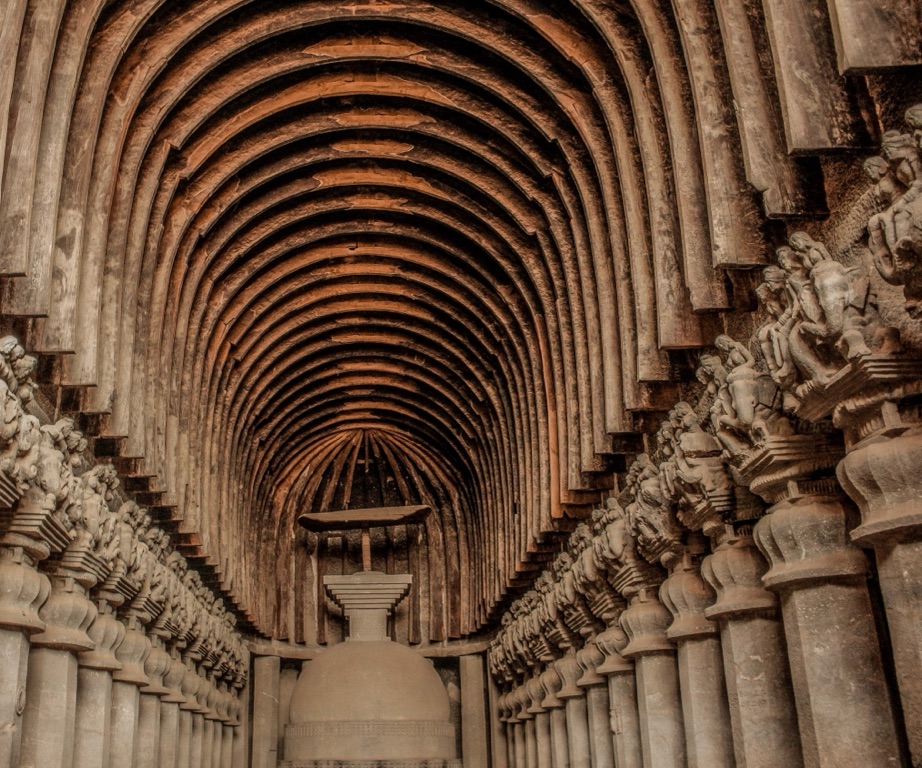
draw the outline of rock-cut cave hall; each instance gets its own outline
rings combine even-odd
[[[0,768],[920,768],[922,764],[922,1],[892,0],[0,0]]]

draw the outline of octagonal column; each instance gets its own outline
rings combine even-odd
[[[161,713],[160,718],[160,740],[157,765],[161,768],[176,768],[178,756],[180,707],[186,700],[182,693],[181,684],[186,670],[177,650],[173,650],[170,654],[170,661],[163,679],[163,686],[169,691],[160,700]]]
[[[604,658],[603,664],[596,669],[598,673],[607,677],[610,707],[610,728],[612,736],[614,768],[643,768],[643,760],[637,700],[634,664],[622,656],[621,652],[628,642],[628,638],[620,626],[613,626],[597,636],[596,644]]]
[[[37,612],[50,594],[51,586],[49,579],[33,567],[32,560],[21,547],[5,547],[0,550],[0,768],[14,768],[20,764],[20,749],[22,734],[22,719],[26,701],[26,686],[31,635],[46,629]]]
[[[659,596],[674,617],[665,635],[677,645],[681,698],[689,768],[734,768],[734,759],[732,735],[718,625],[704,616],[704,612],[716,599],[715,591],[701,578],[695,555],[686,553],[661,586]]]
[[[918,389],[919,363],[909,377],[916,384],[903,390],[891,385],[873,395],[869,386],[862,393],[862,400],[843,401],[836,413],[836,424],[845,430],[847,454],[837,467],[837,474],[843,488],[859,508],[862,522],[850,535],[860,546],[873,548],[891,642],[895,669],[913,764],[922,763],[922,568],[922,471],[922,416],[917,403],[903,398],[905,394]]]
[[[74,754],[74,768],[107,768],[111,765],[110,756],[111,704],[112,700],[112,673],[122,668],[114,651],[121,643],[125,634],[125,626],[114,617],[114,609],[103,600],[99,605],[99,612],[88,633],[96,645],[95,649],[78,654],[79,668],[77,694]]]
[[[530,768],[535,765],[537,748],[534,727],[534,716],[528,712],[530,701],[527,689],[527,683],[524,683],[515,689],[513,695],[516,708],[516,717],[518,721],[516,727],[517,760],[526,768]]]
[[[575,652],[571,651],[555,662],[554,666],[563,684],[556,696],[565,702],[568,753],[570,768],[592,768],[587,706],[585,691],[577,686],[577,681],[583,676]]]
[[[545,694],[544,688],[541,682],[541,676],[536,674],[527,684],[527,690],[529,701],[528,713],[534,716],[536,748],[536,768],[552,768],[552,759],[550,721],[549,711],[542,705]]]
[[[867,583],[867,564],[863,553],[849,540],[845,512],[835,479],[788,482],[783,491],[770,493],[775,502],[755,528],[755,541],[772,566],[762,579],[766,587],[780,594],[794,692],[798,707],[801,740],[806,765],[830,768],[848,764],[875,765],[899,765],[900,753]]]
[[[21,765],[45,768],[71,768],[73,764],[78,672],[77,652],[93,650],[95,644],[86,632],[96,617],[97,609],[87,598],[86,587],[70,576],[54,576],[52,590],[39,615],[46,625],[45,631],[33,636],[30,653],[21,752]]]
[[[604,657],[592,639],[577,654],[577,660],[583,672],[576,684],[587,692],[586,693],[590,740],[590,749],[593,768],[607,768],[614,764],[613,742],[610,721],[610,705],[607,681],[597,670],[604,662]]]
[[[562,687],[562,681],[555,667],[551,665],[539,678],[545,696],[540,705],[549,712],[549,718],[551,742],[551,759],[553,768],[566,768],[569,764],[569,750],[566,721],[565,702],[557,696]]]
[[[169,695],[171,691],[164,683],[164,677],[170,669],[171,659],[160,638],[154,637],[151,640],[152,647],[144,666],[144,672],[149,681],[147,685],[141,688],[139,697],[137,739],[135,750],[135,768],[161,768],[159,761],[162,723],[162,715],[161,698]]]
[[[643,588],[633,597],[629,606],[622,614],[620,622],[630,641],[622,651],[623,657],[634,660],[641,740],[645,768],[683,768],[686,764],[685,741],[675,649],[665,635],[671,620],[670,614],[651,590]]]
[[[133,768],[137,741],[139,704],[140,698],[139,689],[151,683],[145,673],[145,663],[151,651],[151,643],[142,630],[136,618],[130,617],[123,641],[116,650],[116,657],[122,665],[121,669],[113,673],[112,696],[112,720],[110,738],[110,754],[113,766]]]
[[[762,575],[769,569],[750,536],[742,531],[727,537],[702,564],[701,571],[704,578],[717,592],[716,602],[704,611],[706,617],[718,621],[719,625],[736,765],[742,768],[798,768],[803,766],[796,712],[788,667],[784,634],[778,616],[778,600],[762,585]]]

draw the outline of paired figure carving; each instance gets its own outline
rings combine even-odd
[[[904,120],[911,133],[891,129],[882,135],[881,155],[867,159],[863,169],[874,184],[873,193],[878,210],[868,221],[868,245],[877,268],[883,278],[891,284],[903,286],[907,310],[914,319],[922,313],[922,278],[919,267],[922,260],[922,104],[916,104],[905,111]]]

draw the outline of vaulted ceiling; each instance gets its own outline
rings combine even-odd
[[[613,457],[636,449],[645,414],[673,404],[687,350],[707,346],[721,327],[723,313],[747,302],[748,271],[765,261],[771,220],[821,214],[823,197],[816,158],[789,156],[866,141],[859,95],[846,88],[821,96],[839,119],[833,136],[821,111],[799,134],[783,122],[784,81],[766,56],[774,29],[753,4],[727,0],[557,0],[358,1],[300,0],[7,0],[0,9],[0,165],[0,264],[3,316],[18,321],[60,392],[58,405],[81,411],[98,436],[97,451],[116,454],[139,488],[261,632],[279,637],[303,637],[289,579],[299,579],[295,518],[302,512],[347,503],[360,447],[405,500],[427,493],[438,508],[428,536],[453,541],[460,558],[441,581],[453,595],[447,635],[471,634],[491,618],[508,588],[530,574],[553,532],[586,511],[610,483]],[[837,75],[829,51],[812,52]]]

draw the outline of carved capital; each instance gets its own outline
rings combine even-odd
[[[113,674],[113,679],[122,682],[130,683],[141,687],[149,685],[150,681],[145,673],[145,663],[151,651],[151,642],[138,628],[128,627],[122,642],[116,650],[116,657],[122,665],[122,669]]]
[[[529,680],[525,685],[529,700],[529,705],[527,711],[530,715],[535,715],[543,713],[547,711],[542,704],[545,694],[539,675]]]
[[[91,651],[95,646],[87,631],[96,618],[98,610],[87,598],[82,588],[72,579],[55,578],[52,582],[52,590],[39,612],[39,616],[46,625],[45,630],[30,639],[33,645],[71,651]]]
[[[186,668],[179,656],[174,651],[170,656],[169,664],[163,678],[163,685],[170,692],[163,697],[162,702],[180,704],[185,703],[185,697],[182,692],[182,683],[186,672]]]
[[[702,577],[714,588],[717,595],[716,603],[703,611],[706,617],[712,619],[727,619],[753,615],[774,616],[778,608],[778,598],[763,587],[762,578],[768,570],[768,565],[757,549],[751,537],[744,535],[727,541],[716,548],[713,554],[703,560],[701,568]]]
[[[541,706],[545,709],[554,709],[564,707],[564,701],[560,699],[558,695],[562,688],[563,683],[555,667],[552,665],[542,673],[539,679],[544,693],[544,697],[541,702]]]
[[[620,654],[628,644],[629,638],[620,626],[612,626],[596,637],[596,645],[604,657],[602,665],[596,670],[601,675],[633,674],[634,670],[633,662],[629,661]]]
[[[83,667],[100,670],[116,671],[122,669],[122,663],[116,658],[115,650],[123,641],[126,629],[124,625],[113,616],[110,611],[101,610],[87,632],[96,645],[93,650],[81,652],[78,656],[79,663]]]
[[[665,606],[651,593],[644,591],[634,598],[628,608],[622,613],[620,622],[630,641],[622,650],[623,657],[630,659],[652,654],[674,652],[675,647],[667,637],[666,633],[672,618]]]
[[[850,542],[846,524],[845,510],[839,495],[808,495],[791,498],[772,507],[770,511],[755,527],[754,538],[760,550],[770,562],[770,569],[763,577],[763,583],[767,588],[780,590],[814,582],[865,580],[867,573],[867,564],[864,554]]]
[[[577,652],[577,661],[583,672],[576,684],[584,688],[597,685],[602,685],[607,683],[607,679],[599,674],[598,670],[602,665],[605,658],[594,642],[588,642],[584,648]]]
[[[142,693],[166,697],[171,693],[171,689],[164,684],[164,678],[171,668],[171,658],[169,654],[163,647],[159,640],[153,640],[150,653],[144,663],[144,672],[150,683],[146,686],[141,688]]]
[[[51,585],[49,579],[26,562],[21,550],[2,549],[0,553],[0,627],[14,630],[18,629],[30,635],[44,630],[46,625],[39,616],[39,610],[49,596]]]
[[[865,545],[888,541],[905,541],[922,537],[922,472],[922,428],[916,426],[895,437],[879,435],[855,445],[840,464],[837,473],[843,488],[859,507],[863,523],[851,533],[853,540]]]
[[[578,680],[581,678],[583,671],[578,663],[575,652],[571,652],[554,662],[554,667],[562,682],[562,686],[560,690],[557,694],[558,698],[563,700],[580,697],[584,695],[584,691],[578,687]]]
[[[705,610],[712,606],[717,598],[713,588],[701,577],[699,567],[687,556],[662,585],[659,592],[660,598],[674,618],[666,633],[669,640],[680,641],[716,634],[718,630],[716,623],[705,616]]]
[[[531,700],[528,689],[527,682],[514,689],[511,695],[516,708],[515,715],[517,721],[522,722],[533,719],[534,715],[529,710],[531,704]]]

